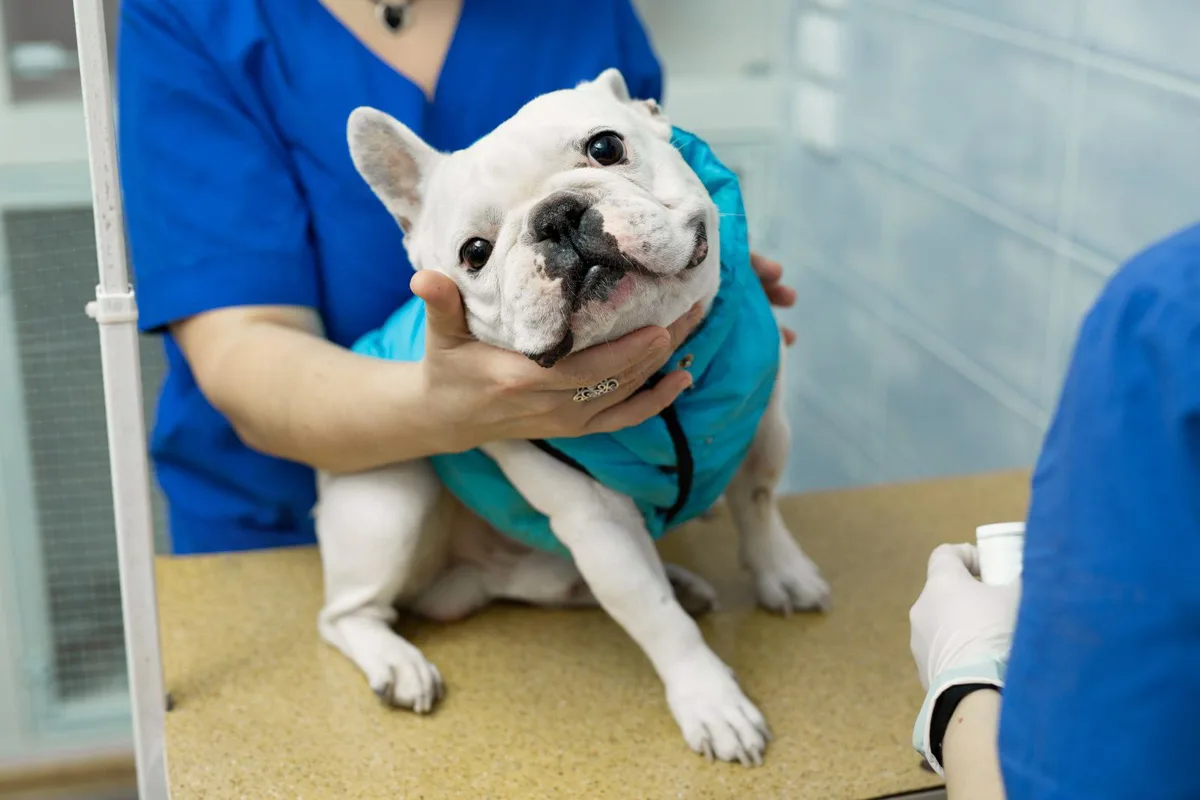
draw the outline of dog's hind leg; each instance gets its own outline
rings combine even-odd
[[[318,620],[321,635],[353,661],[364,673],[373,691],[387,704],[427,713],[443,694],[443,681],[438,671],[417,648],[391,630],[397,615],[395,603],[406,595],[413,595],[445,567],[447,550],[446,519],[453,509],[428,461],[421,460],[357,474],[319,476],[320,499],[315,514],[325,582],[325,603]]]
[[[414,612],[436,621],[449,622],[464,618],[496,599],[554,608],[596,607],[598,602],[574,564],[568,558],[515,544],[487,528],[485,524],[477,519],[454,524],[454,565],[423,591],[413,604]],[[689,614],[698,615],[715,607],[716,592],[707,581],[676,565],[666,564],[665,568],[676,597]]]
[[[414,612],[436,621],[449,622],[464,618],[495,600],[505,600],[547,607],[583,607],[596,605],[595,599],[574,566],[567,560],[539,551],[528,551],[514,557],[483,562],[458,561],[422,592],[413,605]]]
[[[786,614],[796,610],[826,609],[829,603],[830,590],[817,567],[802,550],[784,522],[777,503],[776,487],[783,473],[790,446],[790,433],[782,402],[783,373],[781,367],[772,396],[747,456],[725,494],[739,537],[741,561],[754,575],[759,603],[765,608]]]

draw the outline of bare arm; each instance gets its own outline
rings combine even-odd
[[[690,376],[678,369],[647,391],[635,391],[662,367],[700,319],[698,307],[666,329],[648,327],[617,340],[569,356],[550,369],[541,368],[522,355],[494,348],[474,340],[468,332],[457,287],[447,277],[425,271],[413,279],[413,290],[427,303],[426,356],[416,364],[363,357],[323,340],[319,319],[311,309],[275,306],[233,307],[206,312],[175,324],[171,328],[206,398],[227,418],[245,443],[261,451],[333,472],[352,472],[438,453],[466,450],[495,440],[549,438],[612,431],[638,424],[668,406],[690,383]],[[620,389],[585,403],[572,401],[577,389],[616,377]]]
[[[546,438],[612,431],[635,425],[660,412],[691,382],[686,374],[674,373],[648,391],[633,393],[664,364],[699,321],[698,308],[666,329],[644,328],[614,342],[572,355],[548,371],[536,366],[525,357],[479,344],[468,333],[457,288],[444,276],[424,271],[413,278],[413,291],[427,303],[427,351],[423,363],[383,361],[354,354],[325,340],[319,318],[311,308],[254,305],[216,309],[176,323],[170,327],[206,398],[228,419],[241,439],[254,449],[333,472],[353,472],[439,453],[468,449],[501,438]],[[583,404],[572,402],[575,389],[617,376],[622,387],[612,394]],[[778,273],[759,276],[774,293],[789,291],[778,282]],[[787,296],[772,301],[787,306]]]
[[[419,364],[382,361],[359,356],[324,340],[316,313],[309,309],[285,307],[235,307],[207,312],[171,326],[206,398],[228,418],[243,441],[255,449],[331,471],[358,471],[387,463],[426,456],[438,449],[437,424],[422,406]]]
[[[1004,800],[1005,795],[997,756],[997,738],[1001,697],[997,691],[979,690],[967,695],[959,704],[946,730],[942,748],[948,800]]]

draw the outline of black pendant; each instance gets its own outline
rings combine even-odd
[[[377,10],[381,22],[391,33],[397,33],[407,26],[411,11],[411,0],[407,2],[386,2],[386,0],[381,0],[377,4]]]

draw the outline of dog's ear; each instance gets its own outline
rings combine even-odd
[[[635,109],[646,116],[651,127],[661,138],[670,140],[672,133],[672,124],[657,102],[653,98],[649,99],[632,101]]]
[[[625,80],[621,72],[615,68],[608,68],[590,82],[591,86],[615,98],[620,102],[629,103],[638,111],[646,116],[657,133],[661,136],[669,139],[671,134],[671,124],[659,105],[654,99],[632,99]]]
[[[347,132],[352,160],[362,177],[396,219],[404,233],[410,232],[421,209],[425,181],[438,161],[443,157],[406,126],[384,112],[361,106],[353,111],[348,121]]]
[[[591,82],[592,86],[608,93],[615,97],[619,102],[631,102],[631,97],[625,80],[619,69],[609,68],[604,71]]]

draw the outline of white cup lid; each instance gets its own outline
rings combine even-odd
[[[1004,522],[1002,523],[995,523],[978,526],[976,530],[976,541],[980,540],[1008,536],[1024,536],[1025,532],[1025,522]]]

